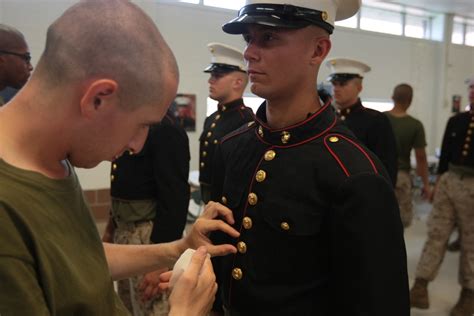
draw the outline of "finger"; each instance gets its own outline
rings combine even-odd
[[[165,272],[161,274],[160,275],[159,280],[160,278],[160,283],[164,282],[165,283],[169,282],[172,274],[172,270]]]
[[[200,230],[203,234],[207,234],[210,232],[219,230],[231,236],[232,237],[237,238],[240,234],[238,231],[228,224],[224,222],[221,220],[199,219],[195,222],[196,227],[200,227],[199,232]]]
[[[161,293],[165,293],[170,288],[169,284],[171,283],[167,282],[160,282],[160,284],[158,286],[158,292]]]
[[[237,252],[237,250],[235,246],[228,244],[224,244],[220,245],[208,245],[207,248],[208,248],[208,252],[214,257],[215,256],[224,256],[229,254],[233,254]]]
[[[192,277],[193,278],[197,278],[200,272],[207,257],[207,252],[206,247],[201,246],[197,249],[193,255],[189,264],[189,265],[184,272],[184,274],[186,274]]]
[[[220,216],[224,218],[227,223],[234,224],[235,222],[233,217],[233,213],[230,209],[223,205],[217,202],[210,202],[207,206],[201,217],[209,219],[213,219]]]

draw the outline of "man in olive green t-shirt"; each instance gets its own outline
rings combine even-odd
[[[218,203],[210,203],[185,237],[174,242],[149,245],[126,245],[102,244],[72,167],[92,168],[105,160],[110,161],[129,149],[139,153],[146,139],[149,125],[161,121],[176,93],[178,84],[178,68],[173,54],[153,22],[137,5],[125,0],[91,0],[79,2],[67,10],[48,28],[45,49],[31,78],[12,100],[0,108],[0,315],[53,315],[62,316],[77,315],[98,316],[121,315],[125,312],[114,291],[112,280],[118,280],[172,266],[187,248],[198,249],[193,256],[190,264],[173,286],[170,296],[170,315],[207,315],[211,308],[217,288],[211,262],[207,255],[225,255],[238,251],[233,245],[211,245],[208,236],[212,231],[220,230],[236,238],[240,234],[227,223],[234,223],[231,210]],[[169,285],[169,274],[161,275],[160,284],[152,284],[149,291],[165,290]]]
[[[411,150],[414,149],[416,161],[416,172],[421,177],[423,185],[422,190],[422,196],[429,200],[431,193],[428,176],[428,166],[425,148],[427,146],[423,126],[421,122],[408,114],[407,111],[412,102],[413,94],[413,90],[411,86],[407,84],[399,84],[394,89],[392,98],[394,102],[394,108],[386,114],[390,121],[394,132],[397,143],[398,157],[398,170],[397,181],[395,191],[399,203],[402,221],[404,228],[410,227],[413,217],[412,194],[412,183],[410,175],[411,166],[410,161]]]

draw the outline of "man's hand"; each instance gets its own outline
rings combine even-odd
[[[189,233],[184,239],[188,247],[189,248],[196,249],[201,246],[206,246],[209,253],[213,256],[219,256],[226,255],[230,253],[236,253],[236,249],[235,246],[229,244],[219,245],[213,245],[209,239],[209,234],[213,231],[219,230],[235,238],[241,234],[228,224],[234,224],[234,219],[231,210],[219,203],[215,202],[210,202],[206,205],[205,209],[199,218],[194,223]]]
[[[205,247],[200,247],[194,254],[188,267],[177,281],[172,290],[169,298],[170,308],[169,316],[182,315],[204,316],[208,314],[212,307],[217,289],[217,284],[215,281],[215,275],[213,271],[212,264],[209,258]],[[168,288],[171,275],[171,270],[160,276],[161,282],[159,287],[163,290]]]
[[[157,295],[162,293],[159,288],[160,280],[160,275],[169,269],[162,269],[160,270],[153,271],[144,275],[141,282],[138,287],[138,288],[142,302],[145,302],[151,299]]]

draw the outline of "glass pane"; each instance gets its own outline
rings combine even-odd
[[[405,32],[405,36],[409,37],[422,38],[428,38],[428,35],[427,28],[429,24],[429,19],[417,16],[407,15],[406,17]]]
[[[452,43],[457,44],[463,44],[463,36],[464,38],[463,31],[463,24],[459,23],[455,23],[453,24]]]
[[[199,1],[201,0],[178,0],[178,2],[190,3],[195,4],[199,4]]]
[[[392,12],[384,10],[367,7],[363,7],[361,13],[361,17],[360,28],[366,30],[397,35],[402,35],[402,17],[401,13],[397,12]]]
[[[238,10],[245,5],[245,0],[204,0],[204,5],[222,8]]]
[[[474,25],[472,25],[468,24],[467,26],[465,40],[465,44],[470,46],[474,46]]]
[[[357,28],[357,15],[356,15],[352,17],[351,18],[335,22],[335,25],[345,27],[353,28]]]
[[[394,106],[392,101],[364,101],[363,99],[362,103],[364,107],[376,110],[382,112],[388,111],[392,110]]]
[[[259,97],[255,96],[243,96],[244,104],[252,109],[255,114],[256,112],[259,107],[265,100]],[[217,110],[217,108],[218,102],[208,97],[207,99],[207,103],[206,116],[209,116]]]

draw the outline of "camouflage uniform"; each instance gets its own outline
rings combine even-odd
[[[459,228],[461,244],[461,257],[459,275],[459,280],[463,288],[474,290],[474,214],[473,210],[474,200],[474,110],[458,114],[449,119],[444,135],[438,171],[440,177],[435,194],[434,206],[428,222],[428,238],[425,243],[421,258],[417,268],[416,277],[422,279],[430,281],[434,279],[444,256],[448,241],[455,225]]]
[[[168,315],[169,309],[168,303],[166,297],[162,294],[147,302],[139,304],[140,300],[139,292],[137,288],[141,282],[143,276],[131,277],[133,278],[118,281],[118,293],[120,297],[129,310],[133,311],[133,315],[137,316],[141,315],[148,316],[155,316]],[[152,220],[138,223],[121,223],[116,220],[116,225],[117,227],[114,234],[114,243],[119,244],[133,244],[138,245],[150,243],[150,238],[153,226]]]
[[[411,223],[413,218],[412,190],[412,183],[410,175],[407,171],[399,170],[397,176],[397,181],[395,189],[395,193],[399,204],[401,220],[404,228],[408,227]]]
[[[417,267],[416,276],[425,280],[432,281],[435,277],[442,262],[448,241],[456,223],[459,227],[461,238],[461,255],[459,275],[459,281],[463,288],[474,289],[474,228],[471,223],[474,223],[474,214],[473,210],[474,200],[474,176],[469,176],[450,171],[446,171],[440,178],[435,197],[433,210],[428,221],[428,238],[424,246],[421,258]]]

